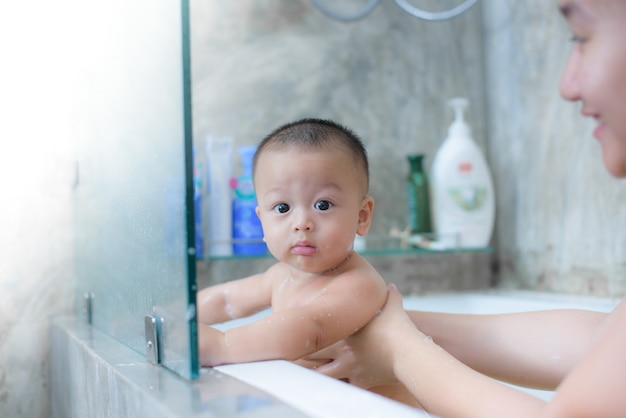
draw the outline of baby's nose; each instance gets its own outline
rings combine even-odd
[[[297,231],[312,231],[313,229],[313,223],[311,217],[306,212],[302,212],[300,213],[299,213],[295,220],[294,225],[294,230]]]

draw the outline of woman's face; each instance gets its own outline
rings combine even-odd
[[[582,102],[582,114],[593,118],[598,123],[593,134],[601,144],[605,166],[610,173],[617,177],[626,177],[626,0],[560,0],[560,8],[569,25],[573,35],[574,46],[560,84],[561,95],[568,100]]]

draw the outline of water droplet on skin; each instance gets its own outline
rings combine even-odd
[[[433,343],[433,338],[430,336],[425,336],[424,339],[425,342],[429,343]]]
[[[285,285],[289,282],[290,278],[288,277],[284,279],[283,280],[280,285],[278,289],[277,293],[281,293],[284,289]]]
[[[225,312],[230,318],[231,319],[235,319],[236,317],[231,305],[229,301],[230,290],[226,287],[223,291],[223,293],[225,301]]]
[[[236,318],[233,310],[231,304],[227,302],[225,306],[225,308],[226,314],[231,318],[229,319],[234,319]]]

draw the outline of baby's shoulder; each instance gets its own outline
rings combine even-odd
[[[386,295],[387,290],[385,281],[375,268],[361,256],[356,254],[357,258],[353,264],[349,268],[338,275],[333,280],[338,287],[347,287],[363,291],[377,293]]]

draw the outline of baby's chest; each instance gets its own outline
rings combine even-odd
[[[313,301],[324,293],[324,290],[314,286],[303,288],[286,286],[274,292],[272,296],[272,310],[279,310],[303,306]]]

